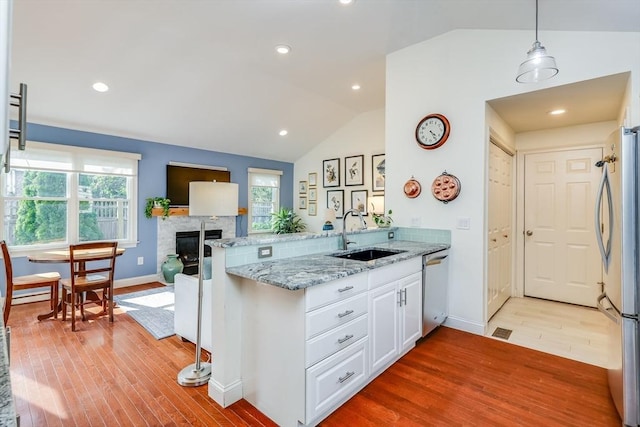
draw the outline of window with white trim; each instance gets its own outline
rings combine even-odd
[[[137,186],[139,154],[44,143],[29,141],[26,150],[21,151],[12,143],[10,158],[10,171],[0,175],[2,201],[1,205],[2,237],[12,247],[18,249],[29,249],[65,246],[71,243],[110,240],[116,240],[121,244],[134,243],[137,239]]]
[[[248,179],[249,187],[248,192],[249,206],[248,219],[249,217],[248,233],[263,233],[271,231],[271,223],[272,213],[279,211],[280,189],[280,178],[283,172],[278,170],[248,168]]]

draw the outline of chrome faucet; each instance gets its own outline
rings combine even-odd
[[[343,228],[342,232],[343,250],[348,250],[348,244],[354,242],[347,240],[346,233],[346,217],[351,213],[357,213],[359,217],[361,224],[361,230],[366,230],[367,226],[361,211],[352,208],[344,213],[343,218]]]

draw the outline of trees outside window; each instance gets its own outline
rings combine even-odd
[[[34,143],[35,147],[30,146],[31,153],[15,151],[11,155],[13,167],[2,178],[3,237],[10,246],[26,247],[66,245],[73,242],[117,240],[123,243],[133,240],[135,221],[131,207],[136,205],[134,188],[137,178],[137,158],[126,152],[125,157],[134,157],[123,161],[115,151],[112,159],[104,151],[66,147],[58,146],[53,150],[49,150],[49,144]],[[87,173],[87,168],[93,172]]]

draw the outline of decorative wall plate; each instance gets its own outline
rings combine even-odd
[[[432,193],[435,198],[445,204],[454,199],[460,194],[461,186],[459,179],[453,175],[448,174],[445,170],[440,176],[436,177],[432,184]]]
[[[405,194],[408,198],[414,198],[418,196],[421,192],[421,187],[420,183],[416,180],[412,176],[404,185],[403,189]]]

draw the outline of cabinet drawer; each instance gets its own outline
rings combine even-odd
[[[306,419],[307,423],[320,415],[342,403],[363,385],[368,377],[367,360],[367,338],[344,350],[306,370]]]
[[[362,293],[351,298],[315,310],[306,314],[306,339],[311,338],[321,333],[328,331],[333,328],[348,322],[367,312],[368,307],[367,298],[367,293]]]
[[[376,269],[370,270],[368,277],[369,289],[373,289],[380,286],[407,276],[411,274],[421,272],[422,270],[422,257],[416,257],[411,259]]]
[[[333,329],[306,342],[306,361],[305,366],[308,367],[341,350],[356,342],[362,338],[368,335],[368,315],[363,315],[343,325]]]
[[[321,306],[345,299],[367,290],[367,273],[361,273],[343,278],[321,285],[313,286],[305,289],[305,306],[307,312]]]

